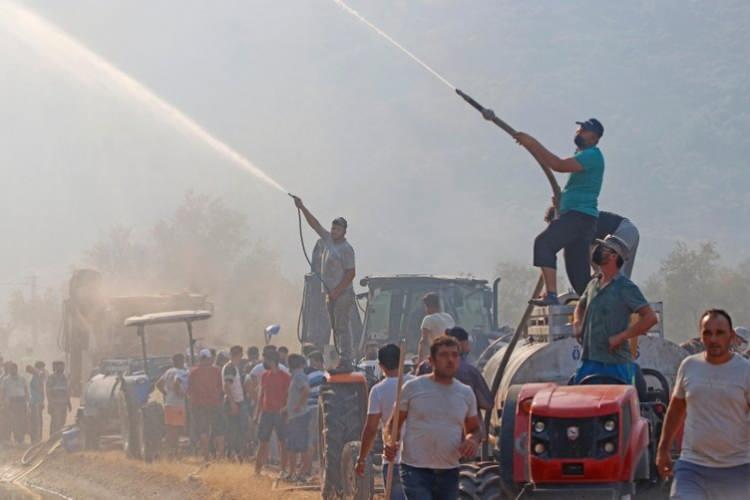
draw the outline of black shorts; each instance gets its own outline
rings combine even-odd
[[[277,437],[282,443],[285,441],[286,433],[286,418],[279,412],[270,412],[262,411],[257,433],[258,440],[261,442],[268,442],[274,429],[275,429]]]
[[[223,435],[224,431],[223,418],[220,406],[199,406],[191,408],[191,415],[193,420],[193,424],[196,434],[201,435],[206,435],[210,434],[214,436]]]
[[[301,453],[308,451],[309,441],[309,413],[304,414],[287,421],[286,426],[286,445],[288,451]]]
[[[597,218],[577,211],[568,211],[549,224],[545,230],[536,237],[534,244],[534,254],[533,259],[535,267],[557,268],[557,254],[561,249],[565,249],[565,260],[568,277],[573,287],[579,295],[583,293],[587,284],[591,278],[589,251],[590,247],[593,242],[596,228]]]

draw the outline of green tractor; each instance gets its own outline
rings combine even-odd
[[[350,324],[357,354],[362,357],[366,343],[374,341],[381,345],[399,342],[401,338],[407,339],[407,353],[416,354],[420,336],[420,328],[424,313],[422,298],[428,292],[437,292],[441,299],[442,308],[470,333],[474,352],[477,357],[490,345],[502,344],[502,338],[511,332],[499,328],[497,307],[500,278],[496,279],[491,287],[486,280],[463,277],[451,277],[424,275],[365,276],[359,283],[368,290],[357,295],[359,308],[353,311]],[[359,450],[359,442],[366,415],[368,391],[377,378],[366,370],[363,362],[354,373],[340,373],[329,375],[320,392],[318,419],[320,439],[319,455],[321,474],[321,490],[323,499],[354,498],[364,500],[373,497],[375,469],[381,466],[378,453],[372,453],[364,479],[352,473]],[[330,322],[326,309],[319,278],[313,273],[306,275],[303,301],[300,317],[299,341],[316,344],[323,352],[330,352]]]

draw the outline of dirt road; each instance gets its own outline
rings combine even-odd
[[[124,458],[122,452],[112,451],[68,454],[59,448],[37,468],[23,476],[17,482],[22,488],[15,488],[10,485],[0,486],[0,498],[24,500],[33,498],[50,499],[123,500],[147,498],[156,498],[170,500],[199,499],[222,500],[257,499],[278,499],[301,500],[319,498],[317,491],[304,491],[281,486],[270,476],[253,476],[252,466],[248,464],[213,464],[203,468],[196,459],[188,458],[178,462],[164,462],[149,464]],[[0,450],[0,478],[6,481],[25,471],[18,461],[23,450]]]

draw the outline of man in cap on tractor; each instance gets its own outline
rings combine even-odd
[[[605,164],[603,155],[598,146],[605,129],[599,120],[591,118],[585,121],[577,122],[578,126],[574,139],[576,150],[572,157],[561,158],[550,151],[535,138],[523,132],[517,132],[514,137],[541,165],[555,172],[570,174],[559,200],[559,218],[552,220],[544,230],[535,238],[533,257],[534,267],[540,267],[546,290],[541,297],[533,298],[530,302],[536,306],[557,305],[557,253],[563,248],[566,255],[571,254],[581,256],[566,263],[568,276],[590,276],[587,255],[595,233],[598,214],[598,199],[602,186]],[[579,295],[583,293],[588,280],[582,279],[571,284]],[[495,116],[493,110],[485,109],[482,113],[485,119],[492,120]]]
[[[629,384],[633,384],[635,374],[629,340],[645,334],[658,322],[657,317],[638,287],[620,271],[630,255],[628,245],[617,236],[610,235],[602,240],[596,240],[597,245],[593,253],[592,261],[601,270],[588,284],[577,305],[574,314],[574,325],[577,338],[583,345],[582,365],[577,371],[575,379],[577,383],[587,376],[596,375],[613,378]],[[631,325],[630,318],[633,313],[638,314],[638,320]]]

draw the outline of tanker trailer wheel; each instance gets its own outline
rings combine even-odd
[[[143,459],[147,462],[151,462],[158,457],[162,439],[165,431],[164,426],[164,410],[161,404],[155,401],[151,401],[141,408],[141,433],[142,453]]]
[[[123,448],[129,458],[141,458],[142,446],[142,436],[141,413],[136,406],[136,403],[129,403],[125,391],[118,391],[117,399],[120,424],[121,436],[123,444]]]
[[[342,465],[342,456],[346,443],[360,440],[363,423],[367,398],[367,388],[363,377],[361,382],[335,383],[327,382],[320,388],[319,404],[321,497],[325,500],[331,500],[344,498],[344,479],[341,474]]]
[[[341,476],[343,479],[343,497],[349,500],[369,500],[373,498],[374,484],[374,479],[372,459],[371,454],[369,454],[365,463],[365,472],[363,477],[359,476],[355,471],[356,462],[359,455],[361,444],[359,441],[346,443],[342,452],[341,469]]]
[[[487,462],[466,463],[460,465],[459,480],[459,499],[464,500],[498,500],[507,498],[501,495],[500,478],[500,466],[495,462],[485,461]]]

